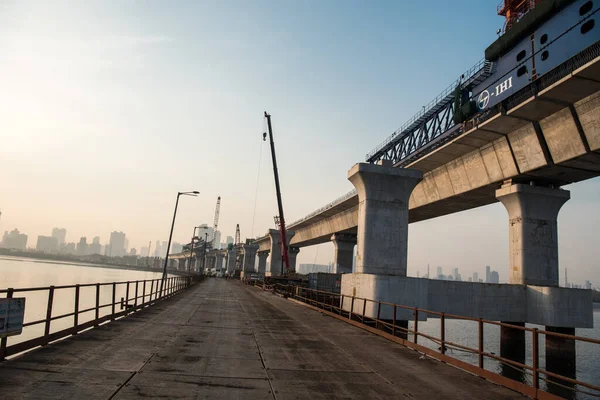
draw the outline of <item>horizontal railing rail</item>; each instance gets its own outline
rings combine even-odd
[[[0,295],[6,298],[18,297],[20,293],[47,292],[45,318],[39,318],[23,323],[23,334],[27,328],[38,326],[43,329],[43,334],[12,344],[8,343],[16,340],[19,336],[11,336],[0,339],[0,361],[11,356],[71,335],[76,335],[82,331],[116,319],[122,317],[180,293],[199,280],[200,276],[178,276],[166,278],[161,292],[161,279],[112,282],[52,286],[46,287],[16,288],[0,289]],[[69,292],[73,301],[73,311],[65,312],[55,316],[56,305],[54,300],[57,294],[63,295],[64,292]],[[94,306],[79,309],[82,303],[81,292],[85,288],[95,288],[94,299]],[[52,333],[52,322],[72,318],[70,326]],[[109,287],[110,301],[100,302],[102,289]],[[89,321],[80,322],[80,316],[94,312]],[[124,295],[121,299],[117,299],[117,293],[124,291]],[[106,308],[110,308],[105,315],[100,315]],[[28,308],[26,296],[26,313]]]
[[[382,301],[289,285],[265,285],[258,282],[258,286],[309,305],[355,323],[367,325],[366,329],[383,330],[401,343],[423,352],[428,355],[482,376],[534,398],[544,398],[548,393],[540,388],[540,381],[593,396],[600,396],[600,386],[595,382],[586,382],[552,372],[540,367],[540,356],[539,351],[540,335],[596,345],[600,345],[600,340],[500,322],[446,313]],[[484,343],[484,331],[487,325],[506,327],[522,331],[531,336],[531,365],[521,363],[485,350]],[[446,339],[446,320],[463,320],[477,323],[477,347],[470,347]],[[485,369],[485,359],[491,359],[511,367],[521,369],[528,374],[532,382],[521,383]],[[434,336],[419,330],[419,315],[435,315],[440,321],[439,336]],[[449,348],[477,355],[477,366],[446,354]],[[399,320],[397,316],[399,310],[411,310],[413,327],[398,325]],[[430,340],[440,347],[436,351],[419,344],[419,338]],[[391,319],[381,319],[382,312],[387,306],[386,315],[391,314]],[[374,316],[368,316],[367,309],[376,311]],[[579,386],[581,388],[566,386],[560,382]],[[396,339],[398,335],[404,335],[404,339]],[[412,335],[412,340],[408,340],[408,335]]]

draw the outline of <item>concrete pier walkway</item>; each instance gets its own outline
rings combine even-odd
[[[77,335],[0,364],[0,394],[6,399],[128,399],[132,398],[171,399],[406,399],[491,399],[524,398],[519,394],[429,358],[420,359],[420,354],[345,323],[253,287],[245,286],[236,281],[210,278],[182,294],[123,319]]]

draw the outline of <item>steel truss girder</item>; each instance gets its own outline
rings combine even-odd
[[[454,102],[452,98],[437,112],[432,114],[428,119],[426,119],[414,129],[397,140],[391,143],[368,160],[369,163],[374,163],[381,159],[391,160],[394,165],[398,163],[435,139],[454,126],[455,124],[453,120],[454,110]]]

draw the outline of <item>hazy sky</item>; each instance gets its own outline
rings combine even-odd
[[[67,241],[78,241],[80,236],[100,236],[104,244],[112,230],[126,231],[131,246],[138,248],[158,239],[166,241],[177,191],[200,190],[200,198],[182,198],[173,240],[188,241],[194,224],[212,223],[217,195],[222,197],[220,228],[224,236],[232,235],[238,222],[244,237],[258,236],[271,227],[277,210],[268,144],[262,142],[263,110],[272,113],[286,218],[290,223],[353,188],[346,178],[348,169],[481,58],[504,20],[495,14],[497,1],[412,2],[398,1],[91,1],[79,2],[4,0],[0,5],[0,207],[3,214],[0,231],[18,228],[29,235],[29,246],[34,245],[38,234],[49,235],[53,226],[67,227]],[[424,274],[428,265],[460,268],[464,276],[491,264],[505,281],[508,275],[508,223],[505,208],[495,205],[410,225],[409,275]],[[600,262],[597,228],[600,224],[600,179],[572,185],[572,198],[562,209],[559,220],[561,278],[566,265],[571,281],[595,280]],[[334,255],[331,243],[300,250],[299,263],[328,263]],[[253,226],[258,171],[258,202]]]

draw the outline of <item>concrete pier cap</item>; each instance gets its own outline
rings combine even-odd
[[[414,188],[423,178],[423,171],[391,167],[389,162],[382,161],[379,165],[364,163],[355,164],[348,173],[348,178],[355,187],[357,191],[359,201],[358,220],[358,232],[356,264],[356,273],[384,274],[406,276],[407,264],[408,213],[409,199]]]
[[[390,279],[406,277],[407,271],[408,209],[410,196],[414,188],[424,178],[421,171],[411,169],[393,168],[389,160],[383,160],[376,164],[358,163],[352,167],[348,173],[348,178],[355,187],[358,195],[358,216],[356,262],[354,273],[342,274],[341,291],[342,295],[362,297],[375,300],[390,301],[390,296],[394,291]],[[384,315],[388,314],[390,310],[385,310]],[[349,309],[347,302],[343,307]]]

